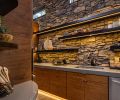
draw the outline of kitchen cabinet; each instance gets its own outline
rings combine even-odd
[[[95,75],[85,74],[83,74],[75,72],[69,72],[57,70],[52,69],[48,69],[35,67],[34,69],[34,73],[36,76],[35,80],[37,83],[39,87],[39,89],[46,91],[58,96],[65,98],[69,100],[109,100],[108,97],[108,77]]]
[[[103,76],[91,75],[86,75],[85,88],[85,100],[109,100],[108,95],[108,77]]]
[[[50,93],[54,94],[61,97],[66,98],[66,72],[62,71],[52,70],[50,70]]]
[[[85,88],[84,79],[85,79],[84,75],[78,73],[74,73],[68,72],[67,75],[67,99],[70,100],[84,100],[84,96],[85,94],[84,90]]]
[[[50,81],[49,70],[48,69],[34,68],[35,79],[34,79],[37,84],[38,84],[38,88],[45,91],[50,91],[50,83],[49,79]]]
[[[85,100],[108,100],[108,89],[107,85],[95,83],[90,82],[92,83],[87,82],[85,86]]]
[[[70,100],[108,100],[108,77],[101,76],[91,75],[81,74],[77,73],[67,72],[67,99]]]
[[[35,80],[38,85],[39,89],[43,90],[47,92],[49,92],[53,94],[61,97],[66,98],[66,72],[63,71],[51,70],[46,69],[42,68],[34,68],[34,73],[36,77],[35,76]]]

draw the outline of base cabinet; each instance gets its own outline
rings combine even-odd
[[[86,83],[85,90],[85,100],[108,100],[108,87],[107,86],[103,84],[91,83],[87,82],[89,83]]]
[[[38,84],[38,88],[42,90],[50,92],[50,80],[49,82],[50,78],[50,75],[48,74],[50,74],[48,69],[44,69],[36,68],[34,70],[35,77],[34,81]]]
[[[76,73],[72,73],[68,72],[67,75],[67,99],[70,100],[84,100],[85,98],[84,99],[85,92],[84,94],[85,85],[83,81],[84,81],[84,76],[81,74]]]
[[[49,92],[56,95],[67,99],[68,100],[109,100],[108,95],[108,77],[102,76],[93,75],[83,74],[72,72],[68,72],[57,70],[52,70],[43,68],[39,68],[35,67],[34,72],[34,73],[36,76],[35,80],[39,87],[39,89],[43,90],[47,92]]]
[[[70,100],[109,100],[108,97],[108,77],[94,75],[90,75],[75,73],[67,72],[67,99]]]
[[[66,72],[63,71],[51,70],[40,68],[35,68],[34,71],[35,76],[36,76],[35,80],[38,85],[39,89],[43,90],[47,92],[49,92],[55,95],[59,96],[63,98],[66,98]]]
[[[54,94],[63,98],[66,98],[66,72],[62,71],[50,70],[50,93]]]

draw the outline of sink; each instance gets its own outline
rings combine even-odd
[[[104,69],[104,68],[100,66],[96,66],[84,65],[83,66],[81,65],[74,68],[87,68],[100,69]]]

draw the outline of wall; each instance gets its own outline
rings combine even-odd
[[[15,84],[23,82],[31,79],[31,45],[32,27],[32,4],[31,0],[18,0],[19,2],[19,3],[18,7],[13,10],[8,14],[5,17],[5,24],[8,28],[10,33],[15,36],[13,42],[17,44],[18,44],[18,49],[14,50],[12,50],[0,51],[0,65],[2,66],[6,66],[9,70],[10,77],[13,84]]]
[[[66,22],[70,22],[74,20],[80,19],[80,18],[88,15],[92,13],[96,10],[101,9],[101,8],[113,5],[120,4],[120,0],[78,0],[78,2],[75,2],[71,4],[69,4],[69,0],[34,0],[34,10],[41,9],[45,8],[47,14],[46,15],[46,16],[41,17],[37,20],[40,22],[40,28],[41,30],[47,28],[52,27],[57,25],[62,24]]]
[[[120,33],[118,32],[114,32],[116,33],[101,35],[93,36],[82,38],[68,40],[60,41],[56,41],[54,45],[54,47],[60,45],[62,49],[62,46],[79,47],[79,51],[77,52],[71,52],[53,53],[54,52],[44,53],[40,54],[41,60],[44,62],[51,62],[56,59],[64,59],[64,58],[70,61],[71,64],[90,64],[90,62],[88,58],[90,56],[90,57],[94,57],[96,58],[98,63],[101,64],[109,64],[109,60],[115,62],[114,59],[116,57],[120,57],[120,53],[114,53],[111,51],[110,50],[110,46],[120,41]],[[83,25],[77,26],[70,28],[65,29],[54,32],[48,33],[49,34],[44,34],[39,36],[40,40],[41,40],[45,41],[46,37],[50,37],[48,38],[52,40],[52,41],[54,40],[56,36],[63,36],[65,32],[69,34],[76,30],[83,29],[99,30],[100,29],[106,28],[107,25],[108,27],[108,22],[111,21],[113,21],[119,18],[120,16],[116,16],[114,17],[105,19],[100,21],[96,21],[96,22]],[[93,55],[90,55],[91,53]]]
[[[75,52],[51,53],[44,53],[40,54],[40,59],[41,57],[42,62],[51,62],[55,59],[62,59],[64,58],[69,60],[71,64],[90,64],[90,60],[89,58],[94,56],[97,60],[97,63],[101,65],[108,65],[110,60],[114,62],[115,62],[115,57],[120,57],[120,53],[114,53],[109,50],[111,45],[115,44],[116,42],[120,41],[120,33],[117,33],[117,32],[113,34],[109,34],[94,36],[83,38],[68,40],[63,41],[59,41],[57,45],[76,47],[79,47],[79,52]],[[36,0],[34,0],[34,9],[35,9],[39,6],[42,8],[44,4],[47,11],[47,12],[46,16],[41,17],[36,21],[40,21],[41,28],[43,29],[51,27],[62,24],[63,23],[73,21],[87,15],[91,14],[95,14],[95,11],[104,7],[106,7],[110,5],[115,6],[117,5],[115,4],[120,4],[120,1],[118,0],[78,0],[78,2],[76,2],[70,5],[69,3],[68,5],[68,0],[58,0],[46,1],[42,0],[42,2],[40,2]],[[120,17],[120,16],[116,16],[114,17],[105,19],[94,22],[87,24],[82,25],[60,30],[55,32],[52,32],[48,34],[43,35],[45,34],[39,36],[40,39],[44,41],[47,38],[45,37],[49,37],[52,41],[58,35],[59,35],[63,36],[65,32],[66,33],[70,34],[76,30],[85,29],[87,29],[91,31],[96,30],[103,29],[108,27],[108,23],[112,21],[112,22],[119,19]],[[35,3],[38,2],[40,3]]]

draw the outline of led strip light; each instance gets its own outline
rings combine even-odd
[[[42,90],[38,90],[38,96],[40,94],[50,98],[56,100],[68,100],[66,99],[62,98],[58,96],[52,94],[44,91]]]

